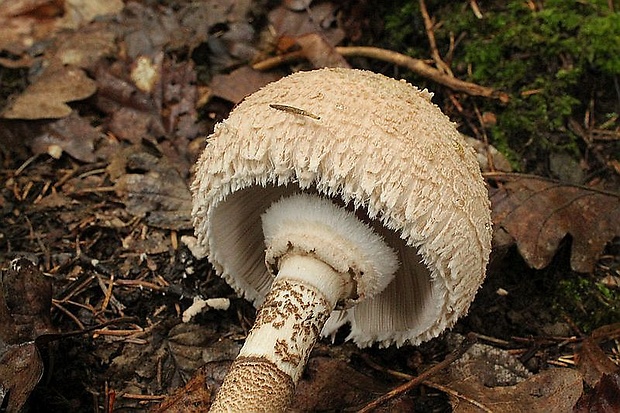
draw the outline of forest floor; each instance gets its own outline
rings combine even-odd
[[[246,95],[292,71],[325,66],[351,66],[422,82],[437,94],[434,99],[459,127],[476,139],[493,206],[494,248],[487,278],[469,312],[450,332],[419,346],[360,349],[345,340],[346,330],[316,345],[290,411],[517,411],[526,404],[536,411],[619,411],[620,375],[620,167],[613,153],[620,140],[617,124],[588,148],[597,165],[582,170],[580,183],[571,182],[571,171],[548,176],[512,172],[511,164],[485,142],[484,123],[494,123],[494,113],[479,113],[475,103],[484,100],[508,101],[511,92],[463,81],[440,69],[440,59],[394,55],[381,48],[353,49],[369,30],[376,30],[371,4],[363,1],[306,1],[260,2],[223,0],[183,1],[16,1],[0,3],[0,165],[0,411],[60,412],[205,411],[255,319],[255,309],[215,275],[207,260],[194,257],[182,239],[192,233],[190,216],[192,168],[214,126]],[[183,313],[199,298],[218,298],[223,307],[206,309],[186,321]],[[559,161],[572,166],[594,161],[585,159]]]

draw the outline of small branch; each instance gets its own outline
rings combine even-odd
[[[252,64],[252,69],[260,71],[266,71],[286,63],[293,62],[304,58],[304,54],[300,51],[296,51],[288,53],[274,56],[260,61]]]
[[[440,55],[437,47],[436,40],[434,34],[433,22],[429,14],[424,0],[419,0],[419,4],[425,27],[431,51],[431,55],[436,65],[440,71],[453,78],[453,74],[449,66],[442,59]]]
[[[476,1],[477,0],[469,0],[469,4],[476,18],[481,19],[484,17]]]
[[[444,360],[423,372],[402,385],[397,387],[368,404],[357,412],[360,413],[367,413],[375,410],[381,405],[397,396],[406,392],[418,386],[431,377],[435,375],[461,357],[470,347],[475,341],[475,337],[472,335],[464,340],[462,344],[445,358]]]
[[[471,404],[486,413],[493,413],[493,411],[481,403],[454,390],[446,386],[441,385],[433,382],[428,381],[424,381],[423,384],[427,386],[443,392]]]
[[[429,65],[422,60],[413,58],[400,53],[380,48],[359,46],[360,47],[335,47],[336,52],[345,57],[365,57],[385,61],[408,69],[423,77],[424,77],[457,91],[466,93],[470,95],[497,99],[506,104],[510,99],[509,95],[491,88],[464,81],[458,79],[447,75]],[[304,56],[300,53],[295,52],[267,59],[257,63],[252,66],[255,70],[267,70],[285,63],[301,59]]]
[[[373,58],[386,61],[406,68],[420,75],[454,90],[466,93],[475,96],[489,97],[498,99],[504,103],[508,102],[510,98],[506,93],[448,76],[436,69],[430,66],[420,59],[416,59],[397,52],[373,47],[336,47],[336,51],[344,56],[356,56]]]

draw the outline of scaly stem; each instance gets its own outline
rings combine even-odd
[[[338,300],[349,294],[351,289],[349,276],[335,271],[329,266],[313,256],[307,255],[289,255],[282,258],[279,263],[279,271],[271,290],[258,312],[256,320],[239,355],[232,365],[209,412],[257,412],[261,411],[272,412],[284,411],[291,401],[298,381],[302,373],[312,349],[324,325]]]

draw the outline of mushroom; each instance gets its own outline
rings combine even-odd
[[[417,344],[437,336],[466,312],[483,280],[490,251],[491,225],[488,195],[473,150],[464,143],[454,124],[431,102],[432,95],[409,84],[367,71],[329,68],[291,74],[250,95],[233,110],[228,119],[217,125],[198,163],[193,186],[193,217],[197,241],[216,270],[236,292],[259,307],[256,321],[211,406],[211,411],[283,411],[289,404],[313,346],[320,336],[331,336],[344,324],[351,324],[348,338],[361,347]]]

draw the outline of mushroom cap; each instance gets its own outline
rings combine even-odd
[[[194,196],[192,212],[198,244],[203,248],[214,268],[238,293],[259,306],[270,288],[273,278],[265,265],[265,247],[260,217],[272,203],[284,196],[299,192],[315,193],[333,200],[370,224],[396,252],[400,265],[391,283],[381,292],[353,307],[334,311],[323,330],[323,335],[329,335],[345,323],[352,325],[349,336],[358,346],[417,344],[440,334],[466,312],[484,278],[491,246],[491,221],[488,195],[474,152],[462,139],[455,126],[431,101],[432,94],[404,82],[363,70],[330,68],[296,73],[266,86],[248,97],[237,106],[226,120],[217,125],[198,163],[192,189]]]

